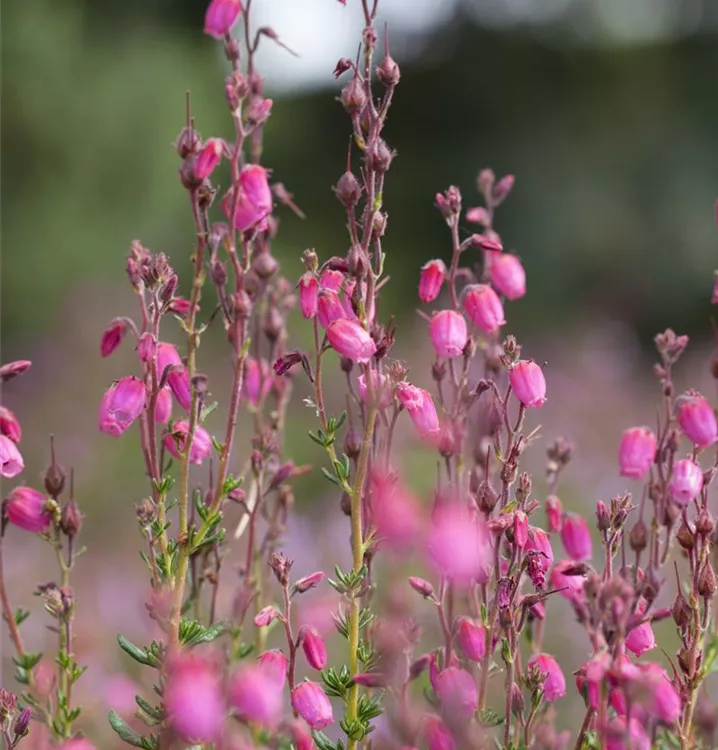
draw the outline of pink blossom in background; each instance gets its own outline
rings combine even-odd
[[[691,442],[702,448],[712,445],[718,438],[718,427],[714,409],[702,395],[694,391],[682,397],[682,402],[678,408],[678,422],[682,431]]]
[[[401,551],[421,544],[422,525],[421,508],[418,502],[403,485],[396,476],[375,469],[371,477],[371,503],[372,517],[381,541],[391,549]]]
[[[465,616],[458,618],[456,629],[457,644],[468,660],[476,662],[480,662],[484,657],[486,649],[486,631],[483,625],[477,623]]]
[[[586,520],[581,516],[573,513],[569,513],[564,516],[561,534],[561,538],[564,548],[569,556],[574,560],[590,560],[592,556],[592,543],[590,530]]]
[[[228,34],[236,22],[242,10],[242,3],[238,0],[212,0],[209,5],[206,11],[204,23],[204,33],[219,39]]]
[[[461,355],[468,341],[468,332],[466,322],[462,315],[452,310],[442,310],[433,315],[430,325],[430,337],[436,353],[438,357],[453,358]]]
[[[550,574],[550,584],[552,589],[557,589],[560,595],[572,602],[579,603],[585,601],[584,584],[586,579],[585,575],[567,575],[563,572],[574,565],[573,560],[565,560],[557,563],[553,567]]]
[[[491,281],[495,288],[508,299],[512,301],[519,299],[526,295],[526,275],[520,260],[514,255],[507,253],[494,253],[490,263]]]
[[[424,302],[433,302],[438,296],[447,273],[446,265],[440,260],[431,260],[422,267],[419,282],[419,298]]]
[[[448,667],[439,673],[436,682],[436,691],[444,711],[453,717],[466,720],[478,709],[478,692],[476,682],[473,676],[465,670],[457,667]]]
[[[527,669],[536,668],[545,678],[543,685],[543,696],[546,701],[553,702],[566,695],[566,685],[563,673],[555,658],[545,653],[541,653],[530,658],[527,663]]]
[[[506,323],[504,309],[500,299],[494,290],[486,284],[469,285],[464,289],[462,301],[463,308],[473,324],[486,333],[492,333]]]
[[[190,449],[190,454],[189,458],[190,462],[197,465],[201,465],[211,454],[213,449],[211,437],[205,428],[199,425],[195,427],[195,432]],[[163,440],[165,448],[175,459],[180,460],[185,449],[185,442],[189,432],[189,422],[183,420],[174,423],[172,432],[167,434]]]
[[[100,404],[99,417],[99,430],[114,437],[119,437],[128,429],[144,410],[146,401],[146,391],[143,382],[134,376],[128,376],[116,381],[105,394]]]
[[[276,669],[272,666],[255,663],[242,665],[231,675],[227,688],[227,699],[240,718],[267,728],[273,728],[281,718],[283,701],[283,686],[277,679]]]
[[[622,435],[619,450],[619,462],[621,475],[633,479],[640,479],[644,477],[653,463],[655,456],[657,441],[656,437],[651,430],[646,427],[636,427],[624,431]]]
[[[689,459],[683,459],[676,462],[673,466],[673,471],[669,485],[669,489],[671,496],[675,502],[682,506],[686,505],[700,494],[703,484],[703,473],[700,467],[693,461]]]
[[[651,750],[651,742],[650,738],[639,721],[633,718],[628,723],[624,717],[618,716],[610,720],[606,734],[606,750]]]
[[[387,375],[380,373],[373,369],[370,373],[370,380],[372,387],[372,394],[377,403],[383,407],[387,407],[391,405],[393,398],[391,380]],[[364,403],[369,403],[369,392],[366,373],[362,373],[357,379],[358,388],[360,397]]]
[[[656,647],[656,642],[654,633],[650,622],[645,622],[631,629],[626,636],[625,643],[626,648],[634,654],[639,657],[644,653]],[[643,615],[646,610],[646,604],[645,600],[640,600],[636,609],[636,615]]]
[[[24,468],[24,463],[23,458],[14,441],[4,434],[0,434],[0,475],[6,478],[13,478],[22,472]]]
[[[457,746],[449,729],[438,716],[430,715],[424,718],[423,729],[423,733],[427,744],[428,750],[454,750]]]
[[[254,357],[248,356],[245,361],[244,376],[242,386],[242,395],[244,399],[254,406],[258,404],[262,398],[266,396],[271,390],[273,380],[270,364],[265,360],[257,361]]]
[[[287,679],[288,660],[284,653],[279,649],[272,649],[265,652],[258,657],[258,661],[265,673],[276,681],[280,687],[283,687]]]

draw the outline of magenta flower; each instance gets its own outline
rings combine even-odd
[[[257,406],[262,398],[264,398],[271,390],[273,380],[271,372],[271,368],[266,360],[262,359],[260,364],[254,357],[248,356],[245,361],[243,382],[242,383],[242,395],[245,400],[253,406]]]
[[[14,413],[6,407],[0,406],[0,435],[4,435],[17,444],[22,441],[22,431],[21,426]]]
[[[425,716],[423,731],[428,750],[455,750],[456,744],[449,729],[439,717],[433,715]]]
[[[311,681],[306,681],[294,689],[292,696],[292,706],[307,723],[311,729],[317,731],[322,729],[334,722],[333,712],[331,703],[320,685]]]
[[[404,550],[416,544],[421,535],[421,512],[419,504],[415,499],[395,476],[383,473],[377,470],[372,473],[370,485],[372,517],[381,541],[387,544],[391,549]]]
[[[519,360],[510,371],[509,376],[511,385],[515,395],[526,408],[540,408],[546,401],[546,383],[542,368],[531,360]]]
[[[552,589],[556,589],[563,597],[574,603],[580,603],[585,601],[584,584],[586,579],[585,575],[567,575],[563,572],[575,564],[572,560],[565,560],[559,562],[552,568],[550,576],[550,584]]]
[[[478,709],[478,692],[476,683],[472,675],[465,670],[458,667],[448,667],[439,673],[436,682],[436,691],[442,705],[443,710],[449,715],[457,719],[467,720]]]
[[[520,261],[516,256],[506,253],[493,253],[490,262],[491,281],[496,289],[508,299],[513,301],[522,297],[526,294],[526,274]]]
[[[65,741],[60,747],[59,750],[96,750],[95,746],[87,738],[76,738]]]
[[[172,409],[172,393],[169,386],[164,386],[157,395],[155,403],[155,409],[154,418],[157,423],[165,424],[170,420]]]
[[[258,612],[254,619],[254,625],[257,627],[264,627],[269,625],[273,621],[281,615],[275,607],[270,605],[264,608]]]
[[[473,223],[478,223],[484,226],[488,226],[491,220],[490,219],[489,214],[485,207],[480,206],[469,208],[466,212],[466,220]]]
[[[639,657],[644,653],[656,647],[656,642],[654,633],[650,622],[645,622],[632,628],[627,635],[625,641],[626,648],[634,654]],[[637,616],[644,615],[646,608],[646,602],[642,599],[638,604],[636,611]]]
[[[425,438],[437,435],[439,431],[439,424],[438,415],[431,396],[428,392],[406,382],[402,382],[397,385],[397,397],[408,413],[420,437]]]
[[[438,357],[452,358],[461,355],[468,341],[468,334],[466,321],[462,315],[452,310],[443,310],[434,314],[430,324],[430,337],[435,350]]]
[[[225,715],[225,707],[221,684],[221,675],[215,665],[193,652],[184,652],[172,657],[168,663],[168,675],[164,693],[164,705],[169,724],[184,742],[193,743],[212,743],[219,739],[222,733]]]
[[[121,318],[116,318],[109,323],[102,336],[101,343],[101,355],[103,358],[111,355],[118,347],[124,338],[127,328],[127,322]]]
[[[620,472],[622,476],[634,479],[640,479],[644,477],[654,461],[657,443],[656,436],[646,427],[636,427],[628,429],[623,432],[619,449],[619,458]]]
[[[323,289],[318,292],[317,307],[317,319],[322,328],[327,329],[332,322],[348,317],[337,292],[331,289]]]
[[[204,145],[202,149],[197,155],[194,164],[194,176],[197,181],[200,182],[209,177],[214,170],[219,164],[221,160],[223,151],[222,140],[215,138],[210,138]]]
[[[372,369],[370,372],[370,381],[372,385],[372,394],[377,403],[383,407],[390,406],[393,400],[391,381],[389,376]],[[367,385],[367,375],[363,373],[357,378],[359,394],[364,403],[369,403],[369,391]]]
[[[320,671],[326,667],[327,659],[327,653],[324,641],[318,631],[314,628],[305,628],[301,631],[299,636],[306,659],[310,666]]]
[[[318,289],[319,285],[316,276],[308,271],[300,279],[298,284],[299,290],[299,299],[301,312],[304,318],[311,319],[317,314],[318,308]]]
[[[114,437],[122,435],[140,415],[144,411],[146,400],[146,391],[143,382],[134,376],[127,376],[117,381],[106,391],[101,402],[99,412],[99,430]]]
[[[445,264],[440,260],[431,260],[422,267],[420,277],[418,290],[420,299],[424,302],[433,302],[438,296],[445,279],[447,271]]]
[[[209,5],[205,14],[204,29],[204,33],[216,38],[221,39],[230,32],[242,11],[242,3],[238,0],[212,0]]]
[[[633,717],[628,723],[625,717],[621,716],[617,716],[609,721],[606,731],[606,750],[651,750],[651,741],[641,722]]]
[[[184,419],[173,424],[172,432],[165,435],[163,442],[166,450],[177,460],[181,460],[185,449],[185,442],[189,432],[189,422]],[[189,461],[194,464],[201,465],[206,458],[212,453],[212,439],[206,429],[201,426],[197,425],[190,450]]]
[[[584,518],[576,514],[570,513],[565,515],[561,532],[561,539],[567,554],[574,560],[589,560],[592,556],[592,541],[589,527]]]
[[[249,664],[240,667],[230,678],[227,690],[227,697],[230,704],[236,711],[240,719],[268,728],[274,727],[281,718],[282,708],[283,685],[277,680],[276,670],[257,664]]]
[[[283,687],[287,679],[288,660],[284,653],[278,649],[271,649],[260,655],[257,660],[266,674],[273,678],[277,682],[280,687]]]
[[[4,434],[0,434],[0,476],[7,478],[13,478],[23,471],[24,467],[24,460],[14,441]]]
[[[463,307],[471,322],[487,334],[493,332],[506,323],[503,305],[498,296],[491,286],[484,284],[468,285],[463,292]]]
[[[28,532],[35,533],[46,531],[52,522],[52,516],[47,507],[48,500],[44,494],[29,487],[21,486],[13,489],[5,499],[5,512],[10,523]]]
[[[678,409],[678,421],[681,429],[691,442],[700,447],[708,447],[718,440],[718,427],[714,409],[702,395],[692,392],[684,397]]]
[[[183,363],[177,350],[172,344],[161,342],[157,345],[156,355],[157,359],[157,375],[160,380],[168,367],[172,368],[168,373],[166,381],[179,404],[185,411],[189,411],[191,406],[191,389],[187,370]]]
[[[669,485],[669,489],[671,496],[676,503],[685,506],[700,494],[703,486],[703,473],[700,467],[693,461],[689,459],[683,459],[678,461],[674,464],[671,479]]]
[[[561,500],[556,495],[552,495],[546,498],[545,508],[547,519],[547,531],[554,533],[560,533],[563,521],[563,512]]]
[[[486,649],[486,631],[483,625],[478,624],[466,616],[458,617],[456,624],[456,638],[459,647],[467,659],[475,662],[479,662],[483,659]]]
[[[672,682],[663,668],[659,664],[648,663],[641,666],[641,674],[638,680],[637,695],[644,697],[646,692],[642,689],[648,688],[649,697],[643,701],[643,706],[648,712],[650,717],[668,726],[672,726],[679,720],[682,710],[682,701]],[[628,684],[624,689],[628,691],[632,688]]]
[[[235,226],[238,230],[243,231],[256,226],[261,232],[267,228],[267,219],[272,209],[272,193],[268,182],[266,170],[255,163],[244,166],[240,174],[239,200],[237,205]],[[230,220],[234,209],[234,193],[232,188],[222,201],[222,207],[226,217]]]
[[[549,702],[553,702],[562,697],[566,694],[566,685],[564,675],[556,660],[552,656],[542,653],[534,656],[527,662],[527,669],[536,668],[545,678],[543,685],[543,696],[545,701]]]
[[[528,538],[524,548],[526,552],[534,550],[540,553],[538,557],[545,573],[553,563],[554,557],[550,540],[546,532],[539,528],[531,526],[528,531]]]
[[[320,280],[322,288],[338,292],[340,291],[344,282],[345,278],[344,274],[340,271],[332,268],[328,268],[323,271]]]
[[[376,351],[376,345],[370,335],[361,325],[358,321],[343,318],[335,321],[327,328],[326,334],[332,348],[342,356],[359,363],[367,363]]]

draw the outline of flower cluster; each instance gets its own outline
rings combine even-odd
[[[677,394],[673,374],[689,342],[669,329],[656,338],[659,414],[615,436],[616,468],[628,491],[595,504],[595,519],[578,512],[560,483],[573,458],[573,445],[561,437],[546,446],[546,474],[540,485],[525,469],[524,455],[541,441],[536,416],[553,398],[541,359],[528,358],[510,329],[513,306],[527,295],[527,276],[518,254],[508,250],[496,226],[498,210],[514,189],[514,177],[482,169],[476,181],[478,204],[468,207],[454,185],[434,196],[437,220],[447,225],[446,258],[429,259],[418,270],[418,330],[432,356],[408,369],[386,301],[390,217],[383,201],[396,154],[383,131],[402,74],[385,41],[379,50],[378,3],[359,0],[364,19],[361,55],[338,60],[334,76],[344,79],[339,100],[350,122],[351,149],[333,190],[347,221],[346,253],[324,258],[306,249],[299,278],[285,279],[272,249],[284,210],[301,214],[291,195],[262,162],[263,128],[272,110],[254,61],[260,41],[282,42],[272,28],[252,29],[249,7],[236,0],[211,0],[203,31],[222,43],[229,69],[223,91],[234,130],[233,140],[200,137],[190,113],[177,139],[178,173],[194,218],[194,248],[187,297],[167,256],[132,242],[125,269],[137,306],[136,316],[112,319],[100,337],[100,356],[108,358],[123,344],[134,348],[134,366],[119,372],[99,400],[98,429],[105,437],[136,442],[148,493],[134,506],[152,593],[145,606],[160,635],[146,646],[119,636],[121,651],[144,671],[153,688],[136,696],[136,724],[111,711],[108,722],[121,742],[148,750],[274,748],[446,750],[497,747],[508,750],[715,748],[718,715],[702,693],[709,674],[718,671],[717,533],[708,493],[718,467],[718,424],[712,402],[694,389]],[[52,445],[43,491],[23,484],[22,426],[13,412],[0,406],[0,475],[15,482],[3,498],[0,543],[0,594],[22,695],[0,690],[0,732],[11,749],[36,729],[43,747],[94,750],[88,735],[94,729],[73,701],[72,687],[84,673],[75,656],[73,571],[83,516]],[[294,502],[294,480],[312,467],[296,466],[284,449],[289,400],[300,387],[317,418],[308,436],[320,447],[321,472],[338,514],[345,514],[352,562],[327,577],[321,569],[296,578],[281,545]],[[40,670],[41,655],[27,650],[20,627],[30,613],[12,608],[2,565],[2,539],[12,526],[52,546],[58,560],[58,578],[37,588],[58,647],[49,679]],[[230,355],[231,390],[212,402],[212,383],[200,366],[200,341],[210,325],[222,328]],[[551,611],[573,618],[582,632],[583,657],[553,652],[545,628]],[[403,475],[401,459],[409,450],[435,472],[429,493]],[[331,590],[331,626],[296,604],[319,594]],[[586,709],[578,722],[559,713],[573,684]],[[310,347],[291,349],[287,321],[296,306],[296,321]],[[654,625],[669,624],[677,646],[658,647]],[[3,382],[27,371],[29,361],[0,367]],[[231,582],[223,562],[230,549],[243,559]]]

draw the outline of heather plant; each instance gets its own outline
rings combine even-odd
[[[718,465],[716,413],[709,400],[695,390],[677,393],[673,376],[689,341],[669,330],[655,337],[658,412],[616,437],[617,467],[632,491],[596,503],[595,519],[563,510],[559,492],[575,449],[563,437],[545,442],[538,419],[549,392],[542,362],[525,357],[510,328],[510,303],[526,295],[526,275],[518,256],[506,250],[496,227],[498,209],[510,195],[515,179],[483,169],[477,178],[479,205],[467,208],[456,186],[435,194],[436,219],[446,222],[450,264],[430,259],[418,270],[419,328],[435,355],[428,373],[394,358],[395,328],[384,291],[392,268],[385,183],[396,155],[383,131],[401,76],[385,35],[380,42],[377,0],[355,0],[365,20],[359,55],[336,64],[350,137],[346,166],[333,189],[346,217],[347,253],[323,258],[306,249],[299,279],[284,278],[272,250],[282,212],[302,213],[263,163],[263,128],[273,109],[254,61],[260,43],[282,43],[274,29],[252,27],[249,1],[211,0],[204,31],[222,44],[229,67],[224,92],[234,130],[233,140],[200,137],[190,106],[176,146],[196,231],[187,297],[168,257],[133,241],[125,266],[138,314],[112,320],[101,336],[100,355],[108,358],[125,342],[136,350],[136,370],[118,377],[99,400],[98,428],[105,438],[137,441],[147,480],[147,495],[134,506],[151,593],[144,605],[158,635],[150,643],[138,645],[119,633],[118,648],[148,675],[148,691],[136,695],[136,722],[109,712],[114,742],[150,750],[266,747],[331,750],[382,748],[624,749],[715,747],[716,709],[704,702],[703,684],[718,668],[718,617],[715,611],[718,541],[708,493]],[[52,446],[43,491],[19,483],[4,495],[0,544],[0,597],[14,655],[15,683],[0,691],[0,726],[5,744],[84,750],[102,746],[82,733],[89,727],[72,689],[87,668],[75,655],[73,569],[82,563],[82,506]],[[307,435],[321,448],[321,471],[337,512],[345,515],[352,562],[331,571],[296,570],[281,546],[294,501],[293,480],[310,468],[295,465],[284,449],[291,395],[304,387],[314,423]],[[13,608],[2,562],[2,537],[26,533],[51,546],[57,558],[57,579],[37,589],[58,644],[53,655],[32,652],[21,630],[29,612]],[[569,607],[585,636],[582,663],[548,651],[544,636],[547,609]],[[229,393],[213,399],[212,384],[202,370],[201,341],[212,326],[226,333],[232,377]],[[0,410],[0,471],[7,480],[23,474],[20,423],[12,411]],[[332,634],[311,621],[296,603],[319,587],[336,591]],[[406,451],[425,457],[435,476],[429,498],[400,469]],[[521,464],[526,451],[546,451],[546,476],[535,482]],[[560,717],[561,701],[574,688],[586,706],[580,719]],[[653,625],[670,619],[677,645],[658,646]],[[14,362],[1,367],[3,383],[23,373],[31,363]],[[227,554],[239,550],[244,560],[237,578],[227,575]],[[239,526],[227,529],[229,507],[240,513]],[[220,186],[219,169],[229,166],[229,188]],[[290,337],[286,322],[299,302],[292,320],[300,330]],[[173,328],[184,340],[180,348],[169,342]],[[397,437],[410,424],[414,442]],[[224,429],[210,430],[212,412]]]

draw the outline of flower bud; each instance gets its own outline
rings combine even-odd
[[[491,281],[498,291],[508,299],[513,301],[522,297],[526,294],[526,274],[520,261],[516,256],[506,253],[495,253],[491,259],[490,267]]]
[[[363,83],[358,77],[354,77],[342,90],[340,96],[340,100],[347,112],[351,115],[360,114],[366,105],[367,101],[367,95]]]
[[[258,657],[257,661],[265,673],[271,677],[277,683],[279,687],[283,687],[287,679],[288,660],[284,653],[278,649],[272,649],[265,652]]]
[[[494,290],[486,284],[475,284],[466,287],[463,294],[462,305],[471,322],[487,334],[495,331],[506,322],[502,303]]]
[[[708,559],[699,574],[697,584],[698,593],[703,597],[709,600],[716,594],[717,586],[716,575],[709,560]]]
[[[346,208],[350,208],[357,204],[361,195],[361,187],[357,179],[351,171],[347,170],[342,175],[337,182],[334,191],[338,199]]]
[[[416,577],[409,577],[408,580],[411,587],[422,596],[426,598],[433,597],[434,595],[434,588],[431,583],[430,583],[424,579]]]
[[[683,459],[676,462],[673,466],[673,471],[669,485],[669,489],[671,496],[675,502],[682,506],[686,505],[692,500],[700,494],[703,484],[703,473],[700,467],[696,463],[689,459]]]
[[[29,487],[21,486],[14,488],[4,500],[5,514],[9,522],[28,532],[35,533],[46,531],[52,522],[52,514],[48,506],[48,498],[40,492]]]
[[[75,500],[72,497],[63,508],[61,514],[60,523],[60,527],[64,534],[71,538],[77,535],[81,529],[83,517]]]
[[[508,174],[499,179],[493,186],[492,197],[493,205],[496,206],[500,205],[508,195],[512,189],[515,181],[514,175]]]
[[[319,684],[307,680],[294,689],[291,698],[293,708],[307,723],[312,730],[318,731],[335,722],[331,703]]]
[[[314,588],[324,580],[325,574],[321,571],[317,571],[296,581],[293,587],[293,591],[300,594]]]
[[[443,310],[433,315],[430,325],[430,337],[435,350],[438,357],[453,358],[461,355],[468,340],[468,334],[466,322],[463,316],[453,310]]]
[[[376,70],[377,77],[385,87],[392,87],[397,85],[400,79],[400,70],[399,66],[393,58],[387,52]]]
[[[390,167],[394,154],[383,139],[379,137],[372,143],[365,153],[365,159],[369,168],[380,174],[387,172]],[[377,232],[379,235],[383,232]]]
[[[684,397],[678,409],[678,422],[683,433],[696,445],[700,447],[707,447],[713,444],[718,438],[718,426],[713,408],[701,395],[695,392],[691,392]]]
[[[221,40],[225,35],[229,34],[242,11],[242,5],[240,0],[211,0],[205,15],[204,26],[204,33]]]
[[[420,299],[424,302],[432,302],[437,298],[447,273],[446,265],[440,260],[431,260],[422,267],[420,277],[418,290]]]
[[[122,341],[127,331],[127,322],[121,318],[117,318],[109,323],[102,336],[101,343],[101,355],[103,358],[112,354],[118,347]]]
[[[456,630],[456,638],[459,647],[467,659],[475,662],[479,662],[483,659],[486,649],[486,631],[483,626],[476,623],[467,617],[463,616],[457,619]]]
[[[257,253],[253,259],[251,268],[261,280],[268,280],[276,273],[279,268],[279,263],[269,251]]]
[[[560,533],[563,519],[563,513],[561,501],[557,496],[551,495],[546,500],[545,507],[547,519],[547,528],[549,532],[556,533]]]
[[[344,318],[335,320],[327,328],[326,334],[330,344],[335,351],[354,362],[367,363],[376,352],[376,345],[368,332],[357,321]]]
[[[314,628],[307,628],[302,631],[299,636],[305,656],[309,665],[315,669],[320,670],[325,668],[327,661],[327,654],[326,647],[323,640],[318,631]]]
[[[655,457],[657,440],[655,435],[646,427],[634,427],[623,432],[619,448],[619,458],[620,472],[622,476],[634,479],[640,479],[645,476],[653,462]]]
[[[0,366],[0,382],[6,382],[22,374],[31,367],[31,361],[23,360],[19,360]]]
[[[519,360],[510,371],[509,378],[514,393],[520,402],[527,408],[540,408],[546,401],[546,381],[541,367],[531,360]]]
[[[648,533],[646,525],[640,517],[639,519],[632,528],[629,535],[629,543],[632,550],[638,553],[643,551],[646,547],[648,543]]]
[[[107,434],[116,437],[123,434],[140,415],[145,408],[146,392],[143,382],[134,376],[127,376],[112,384],[103,397],[99,411],[99,430]]]
[[[13,478],[23,471],[24,467],[24,460],[15,443],[8,437],[4,434],[0,434],[0,476],[7,478]]]
[[[157,364],[157,373],[162,386],[166,381],[180,406],[188,412],[191,407],[191,390],[188,373],[175,347],[168,343],[159,342],[157,346],[156,356]]]

